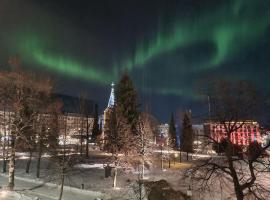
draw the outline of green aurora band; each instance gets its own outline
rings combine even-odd
[[[109,73],[104,73],[106,72],[99,71],[94,67],[83,65],[78,62],[65,58],[67,57],[53,56],[49,55],[41,51],[34,50],[33,56],[40,65],[44,66],[49,70],[57,71],[58,72],[62,74],[77,78],[80,78],[84,80],[91,81],[102,84],[107,84],[111,82],[114,78],[109,76]]]
[[[146,42],[140,42],[133,57],[127,59],[123,62],[123,66],[130,70],[134,68],[144,66],[151,60],[164,53],[176,50],[176,49],[201,42],[207,41],[213,43],[216,48],[216,53],[207,63],[201,63],[201,66],[196,66],[196,69],[206,69],[218,66],[220,64],[226,59],[231,57],[255,42],[265,33],[270,24],[269,10],[263,8],[265,0],[260,0],[256,1],[252,0],[236,0],[228,5],[223,6],[221,5],[219,9],[206,13],[202,16],[194,16],[193,18],[180,20],[176,21],[169,31],[157,31],[154,38]],[[186,68],[184,71],[188,71]]]
[[[118,64],[112,67],[109,72],[102,70],[96,66],[86,65],[79,62],[66,56],[60,56],[51,54],[44,44],[39,39],[28,37],[21,39],[20,48],[22,56],[30,61],[34,61],[37,65],[51,71],[57,72],[61,74],[101,84],[107,84],[113,81],[117,80],[118,76],[117,72],[127,71],[131,73],[137,68],[143,68],[148,67],[150,62],[165,53],[172,52],[179,49],[202,42],[208,42],[215,45],[215,53],[211,58],[195,67],[188,70],[185,66],[179,66],[184,74],[193,73],[204,70],[208,70],[217,67],[226,60],[232,58],[249,47],[257,42],[263,36],[270,24],[270,18],[268,14],[267,8],[264,8],[264,3],[268,0],[235,0],[226,5],[220,5],[219,8],[210,12],[205,12],[201,15],[191,17],[184,19],[176,19],[173,25],[165,31],[158,30],[153,38],[145,39],[138,44],[134,54],[124,59]],[[164,85],[162,87],[154,86],[153,90],[162,94],[173,94],[181,96],[187,93],[184,91]]]
[[[69,58],[65,56],[52,55],[48,53],[50,51],[46,51],[46,45],[44,45],[45,42],[40,39],[36,36],[29,34],[28,37],[24,38],[20,44],[20,50],[23,54],[26,59],[30,61],[34,60],[37,65],[35,65],[47,70],[57,72],[61,74],[76,78],[79,78],[84,80],[89,81],[95,82],[101,84],[107,84],[116,79],[115,78],[112,73],[105,72],[100,70],[96,67],[91,66],[82,64],[79,62]]]

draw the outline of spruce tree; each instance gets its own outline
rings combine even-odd
[[[169,146],[173,148],[176,148],[177,146],[176,133],[175,122],[174,118],[174,114],[172,112],[171,117],[169,125],[168,138],[169,136]]]
[[[181,150],[187,152],[187,161],[188,159],[188,154],[189,152],[193,152],[193,133],[192,126],[190,118],[190,114],[187,112],[185,112],[183,117],[182,128],[182,133],[180,137],[180,146]]]
[[[138,121],[139,115],[139,107],[137,97],[137,93],[134,87],[131,79],[128,74],[124,74],[121,79],[117,85],[116,90],[116,103],[121,115],[127,122],[130,125],[131,129],[132,134],[136,134],[136,129]]]
[[[92,134],[91,140],[94,141],[96,141],[97,137],[100,133],[98,121],[98,105],[96,104],[95,103],[94,120]]]

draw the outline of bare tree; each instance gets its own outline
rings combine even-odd
[[[85,157],[88,158],[89,156],[89,148],[90,136],[90,132],[93,126],[93,120],[90,118],[91,114],[92,108],[88,107],[90,106],[87,99],[86,100],[86,95],[85,93],[81,93],[80,96],[80,136],[80,154],[82,157],[83,151],[83,144],[85,141]]]
[[[52,99],[49,101],[49,105],[47,109],[46,108],[46,113],[39,115],[38,120],[36,124],[35,130],[37,134],[37,160],[36,173],[36,177],[39,178],[40,176],[40,170],[42,154],[45,152],[51,153],[51,149],[56,150],[59,146],[58,142],[59,132],[59,116],[61,111],[62,103],[57,99]]]
[[[60,184],[60,191],[59,195],[58,200],[62,200],[63,194],[64,184],[66,179],[72,170],[74,165],[75,165],[80,162],[79,161],[78,156],[75,154],[71,152],[71,150],[68,145],[67,130],[67,115],[62,115],[60,119],[59,118],[57,113],[55,113],[55,117],[58,119],[54,122],[56,123],[51,124],[51,128],[53,129],[53,132],[61,132],[60,139],[60,144],[59,148],[55,148],[51,149],[50,153],[53,154],[51,158],[56,167],[57,173],[58,176],[59,174]]]
[[[141,159],[141,166],[142,164],[141,173],[141,179],[144,179],[145,166],[145,162],[149,161],[151,154],[153,150],[152,148],[153,146],[153,140],[154,130],[152,118],[149,113],[145,113],[147,112],[140,114],[138,122],[138,133],[136,137],[136,144],[137,150]]]
[[[8,187],[13,190],[14,184],[15,160],[15,154],[16,142],[19,137],[27,142],[29,138],[27,133],[33,129],[33,122],[34,118],[38,115],[38,105],[41,100],[39,97],[40,93],[46,94],[48,90],[51,86],[46,84],[46,80],[39,79],[33,74],[26,73],[21,71],[14,72],[3,72],[0,78],[1,86],[2,86],[0,91],[1,97],[5,98],[5,99],[9,106],[12,111],[11,114],[11,130],[10,137],[11,151],[9,161],[9,182]]]
[[[80,96],[79,113],[80,111],[80,129],[79,127],[80,135],[80,139],[79,137],[80,143],[80,155],[82,158],[83,152],[83,145],[85,138],[84,131],[86,131],[85,128],[85,124],[87,123],[85,119],[86,106],[86,102],[85,100],[86,96],[85,93],[81,93]]]
[[[211,121],[219,124],[223,127],[225,131],[224,135],[219,135],[219,137],[223,137],[226,143],[223,156],[212,156],[209,158],[200,160],[196,166],[192,171],[192,176],[200,186],[201,189],[210,189],[217,184],[217,180],[220,182],[221,188],[225,187],[226,183],[233,183],[233,187],[237,200],[243,200],[244,198],[259,199],[269,199],[270,195],[269,190],[264,183],[260,179],[265,173],[269,173],[270,165],[269,159],[265,156],[266,152],[265,151],[270,145],[270,143],[263,148],[257,143],[253,142],[247,147],[247,151],[242,150],[237,153],[234,152],[235,145],[232,139],[233,133],[247,124],[259,114],[260,108],[263,104],[263,100],[262,97],[254,87],[246,82],[238,82],[220,81],[213,84],[209,91],[211,106]],[[208,139],[208,144],[211,145],[219,143],[215,136],[209,132],[206,136]]]
[[[3,161],[2,172],[5,173],[6,173],[7,165],[8,155],[9,143],[8,141],[10,129],[10,110],[7,106],[5,102],[4,101],[1,105],[2,110],[1,113],[0,118],[1,116],[1,128],[3,132],[3,134],[1,138],[2,146],[2,163]]]
[[[154,126],[156,125],[153,117],[147,112],[141,112],[139,116],[137,128],[138,132],[136,136],[136,140],[135,144],[136,150],[139,156],[141,167],[141,169],[139,166],[139,174],[138,179],[134,187],[134,191],[136,199],[141,199],[139,200],[145,199],[147,194],[146,193],[144,185],[145,173],[145,165],[147,164],[151,164],[151,156],[153,151],[154,141],[154,136],[156,127]]]

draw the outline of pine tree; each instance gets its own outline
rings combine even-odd
[[[91,139],[92,141],[96,141],[97,137],[100,133],[98,121],[98,105],[96,104],[95,103],[94,120],[92,134]]]
[[[171,117],[169,125],[168,138],[169,136],[169,146],[173,148],[176,148],[177,146],[176,133],[175,122],[174,118],[174,114],[172,112]]]
[[[121,79],[116,88],[116,103],[121,115],[124,117],[131,128],[131,132],[136,135],[136,129],[138,121],[139,115],[139,106],[137,98],[137,93],[134,87],[131,79],[128,74],[124,74]]]
[[[187,161],[188,159],[188,154],[189,152],[193,152],[193,134],[192,125],[190,119],[190,114],[187,112],[185,112],[183,117],[182,128],[182,133],[180,139],[180,146],[181,150],[187,152]]]

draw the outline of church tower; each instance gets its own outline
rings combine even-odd
[[[102,134],[101,138],[102,136],[103,143],[102,141],[103,145],[105,142],[106,136],[105,132],[109,129],[108,128],[110,121],[109,122],[112,110],[115,105],[115,98],[114,87],[114,83],[112,83],[111,86],[111,91],[107,107],[104,111],[103,118]]]
[[[112,83],[111,86],[111,91],[109,100],[107,108],[113,108],[115,104],[115,100],[114,87],[114,83]]]

